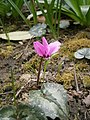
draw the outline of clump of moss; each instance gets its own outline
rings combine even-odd
[[[11,31],[15,31],[17,28],[17,26],[15,25],[10,25],[6,27],[6,31],[11,32]]]
[[[83,78],[83,83],[84,87],[89,88],[90,86],[90,76],[89,75],[85,75]]]
[[[12,91],[12,82],[8,82],[6,85],[5,83],[2,90],[5,92]],[[21,83],[16,81],[14,83],[15,87],[15,91],[16,90],[21,87]]]
[[[81,31],[77,33],[75,37],[79,39],[84,38],[88,38],[88,35],[89,33],[85,31]]]
[[[0,56],[5,57],[3,58],[8,58],[13,51],[13,46],[8,46],[4,49],[0,49]]]
[[[56,81],[59,82],[63,83],[64,87],[67,89],[71,87],[72,85],[72,81],[74,80],[74,76],[72,72],[68,71],[63,72],[60,76],[59,72],[56,76]]]
[[[79,49],[87,47],[88,48],[90,48],[90,40],[86,38],[79,39],[77,38],[73,38],[75,39],[68,40],[64,43],[60,50],[60,54],[63,56],[67,56],[72,59],[73,57],[74,52],[75,52]]]
[[[8,82],[10,83],[4,84],[3,89],[4,92],[12,91],[12,83]]]
[[[84,71],[88,69],[89,67],[89,65],[84,61],[81,62],[76,64],[76,70],[79,71]]]
[[[36,55],[34,56],[33,57],[33,58],[28,61],[23,65],[23,69],[26,71],[29,70],[35,72],[35,68],[36,70],[39,66],[40,58]]]
[[[77,33],[75,37],[79,39],[84,38],[86,38],[90,39],[90,31],[89,33],[90,30],[87,28],[85,31],[81,31]],[[86,30],[87,30],[87,31],[86,32]]]

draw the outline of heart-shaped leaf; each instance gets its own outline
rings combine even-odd
[[[16,106],[18,107],[17,108],[13,106],[8,106],[0,109],[0,120],[17,120],[17,116],[19,120],[47,120],[47,119],[44,113],[40,108],[26,104],[20,104]]]
[[[34,106],[38,106],[45,114],[47,116],[53,119],[57,118],[56,117],[60,118],[60,120],[67,120],[68,118],[68,113],[67,100],[67,96],[66,91],[63,87],[62,85],[55,83],[44,83],[41,89],[42,90],[34,90],[30,91],[30,95],[29,93],[30,98],[29,100],[30,104],[32,104]]]
[[[59,27],[63,29],[65,29],[70,26],[70,20],[61,20],[60,23]]]
[[[28,99],[29,103],[30,104],[22,104],[22,103],[18,105],[17,106],[17,107],[12,106],[8,106],[0,109],[0,120],[17,120],[17,117],[20,120],[47,120],[47,116],[53,119],[57,118],[56,117],[60,118],[60,120],[67,120],[68,118],[68,113],[67,100],[67,96],[66,91],[63,87],[62,85],[55,83],[44,83],[42,87],[41,86],[41,90],[34,90],[30,91],[30,98]]]
[[[77,50],[74,54],[75,58],[80,59],[84,58],[84,57],[88,59],[90,59],[90,48],[84,48]]]
[[[32,106],[33,105],[23,104],[19,104],[17,108],[19,112],[18,112],[20,120],[47,120],[47,119],[43,111],[38,107]]]
[[[16,120],[16,119],[12,117],[16,112],[15,107],[13,106],[7,106],[0,109],[0,120]]]
[[[44,24],[39,23],[38,24],[32,27],[29,32],[31,32],[29,33],[35,37],[40,37],[46,33],[46,24],[42,23]]]

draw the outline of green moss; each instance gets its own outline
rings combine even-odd
[[[74,51],[75,53],[78,49],[86,47],[90,48],[90,40],[86,38],[79,39],[77,38],[73,38],[75,39],[68,40],[63,44],[60,50],[61,57],[62,56],[66,56],[70,58],[71,60],[74,56]]]
[[[85,70],[89,69],[89,65],[83,60],[78,62],[77,62],[76,66],[76,70],[79,71],[87,71]]]
[[[12,83],[8,83],[3,86],[3,91],[7,92],[12,90]]]
[[[23,69],[26,71],[29,70],[35,72],[35,70],[37,70],[39,66],[40,58],[40,56],[39,58],[36,54],[35,57],[34,55],[32,59],[31,59],[23,65]]]
[[[83,77],[83,83],[84,87],[89,88],[90,86],[90,76],[86,75]]]
[[[14,31],[18,28],[17,27],[16,25],[11,25],[6,28],[6,30],[9,32]]]
[[[56,81],[59,82],[63,83],[65,88],[67,89],[71,87],[72,83],[73,79],[74,81],[74,76],[72,72],[68,71],[66,71],[62,73],[62,75],[59,74],[59,72],[56,76]]]
[[[1,48],[0,51],[0,56],[5,57],[3,58],[8,58],[13,51],[13,46],[6,46],[5,50],[4,48]]]

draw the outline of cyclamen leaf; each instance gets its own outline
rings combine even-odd
[[[43,23],[43,24],[38,23],[38,24],[34,26],[30,29],[29,33],[35,37],[39,37],[45,34],[46,32],[46,24]]]
[[[17,116],[18,116],[19,119],[20,120],[47,120],[47,119],[44,113],[40,108],[26,104],[22,104],[22,103],[18,105],[17,104],[17,108],[16,107],[12,106],[10,106],[4,107],[0,109],[0,120],[17,120]],[[17,109],[18,113],[18,115],[16,113],[17,113],[16,110]]]
[[[84,48],[77,50],[74,54],[75,58],[80,59],[84,58],[84,57],[88,59],[90,59],[90,48]]]
[[[90,48],[88,48],[88,52],[86,53],[85,58],[90,59]]]
[[[60,120],[67,120],[68,118],[68,112],[67,101],[67,97],[66,90],[64,90],[63,86],[59,84],[55,83],[44,83],[41,89],[42,90],[36,90],[38,91],[34,90],[30,91],[29,95],[30,99],[28,100],[30,105],[31,103],[34,106],[36,106],[40,108],[45,114],[47,116],[53,119],[57,118],[56,117],[60,118]]]
[[[77,52],[74,53],[75,58],[80,59],[84,58],[84,55],[81,54]]]
[[[47,120],[47,119],[43,111],[38,107],[33,106],[31,105],[25,104],[21,104],[17,106],[19,107],[17,108],[19,112],[19,116],[21,119],[22,120]]]
[[[68,20],[61,20],[60,23],[59,27],[63,29],[65,29],[70,26],[70,21]]]
[[[67,99],[66,90],[64,90],[63,86],[59,84],[55,83],[44,83],[44,84],[41,89],[42,90],[34,90],[30,91],[30,98],[31,99],[27,100],[31,102],[28,104],[22,104],[22,103],[17,105],[17,107],[12,106],[8,106],[0,109],[0,120],[15,120],[17,119],[17,115],[20,120],[47,120],[47,116],[53,119],[57,118],[56,117],[60,118],[60,120],[67,120],[68,118],[68,114]],[[18,113],[16,112],[17,110],[18,112]]]
[[[15,112],[15,107],[11,106],[6,106],[8,107],[1,108],[0,111],[0,117],[3,117],[1,116],[6,117],[7,117],[7,118],[12,116]]]
[[[16,119],[12,117],[16,112],[15,107],[13,106],[7,106],[0,109],[0,120],[16,120]]]

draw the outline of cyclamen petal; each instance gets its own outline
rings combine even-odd
[[[42,43],[43,45],[48,47],[48,43],[45,37],[42,37]]]
[[[47,39],[46,41],[45,37],[42,37],[42,45],[41,43],[37,41],[32,44],[34,44],[34,48],[37,54],[42,57],[47,58],[51,57],[50,56],[58,51],[60,47],[61,43],[58,41],[48,44]]]
[[[57,52],[60,48],[61,43],[57,41],[56,42],[50,43],[49,46],[50,50],[49,51],[49,55],[51,55]]]
[[[47,41],[45,37],[42,37],[42,43],[45,49],[45,56],[48,56],[49,46]]]
[[[34,44],[34,48],[36,52],[39,56],[43,57],[43,55],[45,52],[44,46],[39,42],[38,41],[33,43]]]

